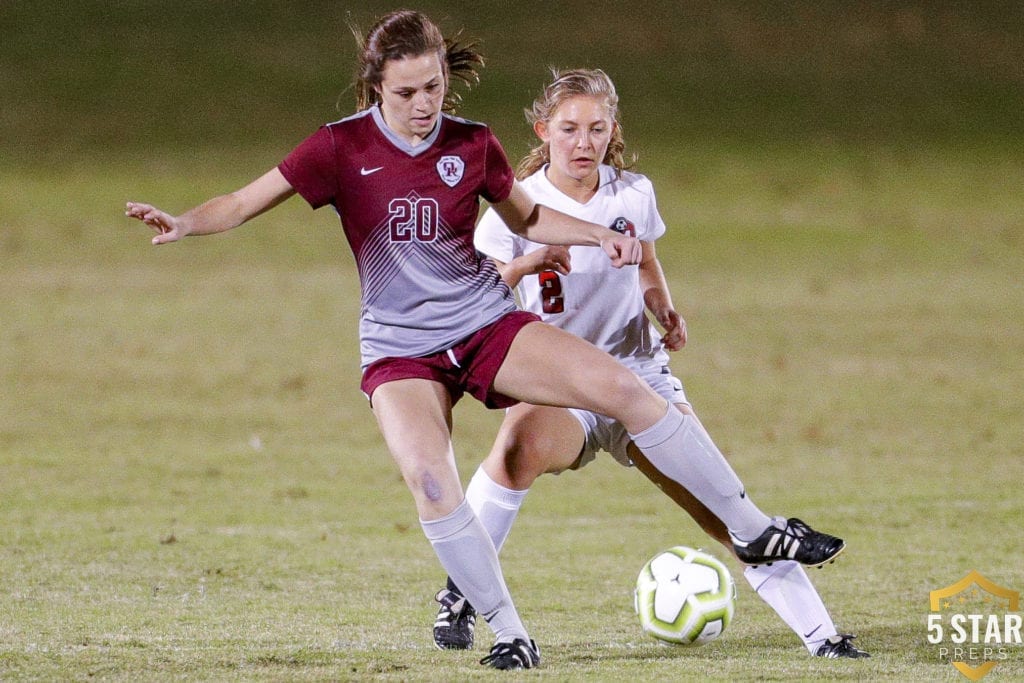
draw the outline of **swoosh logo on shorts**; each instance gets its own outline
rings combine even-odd
[[[382,170],[383,166],[379,167],[368,169],[364,167],[361,167],[360,172],[361,176],[367,176],[372,174],[380,170]]]

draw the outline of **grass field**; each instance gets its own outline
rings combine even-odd
[[[68,94],[58,75],[71,57],[17,52],[34,41],[23,7],[0,9],[11,40],[0,52],[37,75],[35,100],[21,81],[0,123],[20,145],[0,165],[0,680],[458,680],[501,677],[476,664],[491,642],[485,625],[473,653],[438,653],[429,639],[441,569],[420,531],[410,499],[357,387],[358,280],[335,218],[294,200],[232,234],[153,249],[144,230],[121,216],[124,200],[137,198],[177,210],[236,187],[275,163],[310,123],[293,113],[288,98],[220,88],[232,69],[264,64],[247,53],[194,84],[206,97],[201,108],[151,106],[156,126],[124,100],[132,78],[173,69],[153,56],[123,62],[126,46],[73,33],[94,64],[74,64],[81,136],[50,137],[38,118],[51,95]],[[985,80],[977,57],[938,59],[937,80],[973,96],[958,122],[936,92],[913,88],[879,124],[880,103],[857,93],[897,93],[910,82],[894,66],[872,91],[871,68],[929,56],[945,35],[923,9],[925,36],[909,49],[878,50],[877,63],[847,64],[845,101],[799,103],[800,83],[818,83],[811,58],[791,76],[770,77],[801,44],[783,41],[749,45],[769,80],[747,73],[737,82],[792,86],[779,101],[751,85],[752,101],[767,118],[728,109],[741,95],[724,87],[684,110],[695,129],[667,130],[666,98],[631,114],[642,170],[654,180],[670,232],[657,246],[691,339],[672,362],[703,420],[764,510],[800,516],[847,539],[850,548],[837,563],[811,575],[838,624],[875,656],[865,661],[817,661],[753,593],[732,562],[740,593],[734,625],[715,643],[696,649],[662,647],[641,634],[632,609],[632,582],[652,553],[673,544],[707,545],[707,539],[640,475],[606,462],[536,483],[502,556],[509,587],[545,658],[541,668],[521,676],[551,680],[961,680],[927,640],[928,594],[976,569],[1000,585],[1023,592],[1024,370],[1024,162],[1019,153],[1019,74]],[[498,122],[513,156],[526,148],[518,113],[544,72],[502,64],[502,34],[487,34],[498,56],[478,100],[482,113],[496,111],[501,90],[512,113]],[[455,449],[465,479],[489,447],[501,417],[467,401],[456,407]],[[76,6],[84,26],[156,11],[177,36],[217,26],[144,3]],[[979,18],[963,34],[992,44],[989,62],[1010,64],[1020,48],[996,21]],[[210,140],[243,117],[235,109],[246,97],[259,101],[247,145]],[[175,42],[167,53],[201,75],[223,54],[201,40],[191,55]],[[297,30],[285,4],[267,3],[263,38]],[[1024,649],[1017,645],[985,680],[1024,680]],[[682,88],[688,93],[738,65],[725,50]],[[317,33],[294,49],[292,65],[346,37]],[[133,48],[157,34],[115,22],[107,31]],[[323,93],[323,73],[295,67],[300,86]],[[38,11],[71,34],[72,21],[45,2]],[[851,106],[853,141],[833,126]],[[730,4],[712,25],[722,32],[738,9]],[[190,114],[201,120],[194,145],[185,135]],[[878,5],[861,25],[887,26]],[[260,24],[249,16],[229,46]],[[120,63],[127,81],[102,77]],[[452,2],[447,16],[477,16]],[[790,120],[818,124],[798,135]],[[711,107],[729,111],[713,126]]]
[[[429,628],[440,571],[359,392],[354,330],[358,304],[353,269],[332,220],[295,202],[231,235],[153,249],[144,231],[119,217],[121,199],[130,195],[186,205],[207,189],[236,185],[239,172],[215,167],[199,178],[170,162],[163,168],[134,164],[80,172],[66,181],[75,204],[47,204],[48,180],[7,174],[9,226],[4,238],[0,341],[3,546],[0,678],[381,679],[425,680],[483,675],[472,654],[437,653],[430,645]],[[837,564],[812,575],[839,623],[876,656],[867,662],[815,662],[742,582],[735,624],[719,642],[697,650],[663,648],[642,637],[631,612],[630,587],[642,560],[665,545],[707,543],[641,476],[606,463],[537,484],[505,552],[505,570],[522,612],[544,650],[545,666],[536,675],[561,680],[651,678],[941,680],[960,676],[925,642],[928,593],[977,569],[1003,586],[1023,587],[1020,434],[1024,303],[1019,294],[1023,165],[995,154],[974,166],[938,154],[923,161],[830,151],[809,165],[800,154],[773,154],[770,164],[708,153],[697,169],[654,167],[671,233],[658,247],[691,330],[691,344],[673,361],[701,415],[764,509],[800,515],[846,536],[851,548]],[[498,417],[466,402],[457,408],[456,448],[463,474],[470,474],[495,433]],[[991,679],[1024,677],[1019,648]]]

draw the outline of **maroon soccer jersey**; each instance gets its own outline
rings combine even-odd
[[[441,351],[516,308],[514,298],[490,261],[478,255],[472,241],[481,197],[492,203],[506,199],[515,176],[498,141],[485,125],[443,115],[431,135],[419,145],[412,146],[388,129],[377,106],[371,108],[321,128],[290,153],[278,167],[286,179],[314,209],[329,204],[335,206],[358,267],[362,291],[360,330],[362,367],[382,357],[416,357]]]

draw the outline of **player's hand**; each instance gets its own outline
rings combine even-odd
[[[568,275],[571,270],[571,255],[568,247],[547,245],[520,258],[524,260],[525,274],[535,274],[547,271],[553,271],[563,275]]]
[[[642,247],[640,241],[636,238],[609,230],[611,236],[607,237],[601,241],[601,246],[609,257],[613,266],[619,268],[628,265],[640,264],[642,254]]]
[[[670,351],[675,351],[679,350],[685,346],[687,339],[687,332],[685,320],[673,309],[669,308],[659,312],[656,316],[658,323],[662,326],[664,333],[661,339],[661,343]]]
[[[188,234],[181,221],[175,217],[148,204],[133,202],[128,202],[126,206],[125,215],[141,221],[154,230],[157,234],[152,240],[152,244],[157,245],[177,241]]]

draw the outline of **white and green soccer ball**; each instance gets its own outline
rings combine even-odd
[[[690,645],[704,644],[718,637],[729,625],[734,613],[736,597],[735,584],[726,566],[707,552],[683,546],[677,546],[658,553],[644,565],[637,578],[634,603],[643,630],[654,638],[671,643]]]

